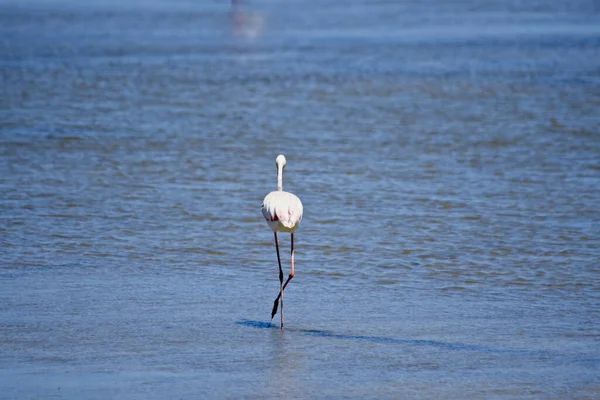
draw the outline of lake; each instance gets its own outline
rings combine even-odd
[[[320,398],[504,399],[531,398],[600,398],[600,30],[600,8],[595,1],[318,1],[134,1],[0,0],[0,399]],[[275,157],[280,153],[288,158],[282,184],[304,202],[304,218],[295,235],[295,277],[285,291],[286,330],[269,313],[280,286],[273,236],[259,211],[263,197],[277,187]],[[285,276],[289,269],[289,234],[279,234]]]

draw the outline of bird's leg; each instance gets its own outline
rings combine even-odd
[[[276,299],[275,299],[273,308],[272,313],[272,318],[273,318],[277,311],[279,301],[282,296],[283,292],[292,278],[294,277],[294,236],[292,232],[291,237],[291,267],[289,275],[280,292]],[[280,276],[282,280],[283,275],[281,274]]]
[[[291,266],[289,275],[283,287],[283,291],[285,288],[289,282],[294,276],[294,235],[295,234],[291,233]]]
[[[275,240],[277,256],[279,269],[280,291],[280,295],[283,291],[284,286],[283,285],[283,269],[282,271],[280,256],[278,244],[277,234],[278,233],[274,232],[274,236]],[[281,304],[281,329],[283,329],[283,296],[279,296],[278,296],[275,302],[272,312],[272,318],[273,318],[277,311],[278,300],[280,300]]]

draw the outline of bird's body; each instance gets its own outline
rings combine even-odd
[[[278,183],[276,191],[271,192],[264,198],[262,206],[262,213],[267,222],[274,234],[277,256],[279,267],[280,293],[275,300],[272,312],[272,318],[277,312],[279,301],[281,305],[281,329],[283,329],[284,318],[283,317],[283,293],[285,288],[294,275],[294,232],[301,222],[303,213],[303,207],[299,198],[295,195],[291,193],[283,191],[282,186],[282,182],[283,170],[286,164],[286,160],[283,155],[279,155],[276,160]],[[289,275],[284,285],[278,242],[277,232],[289,232],[291,235],[291,266]]]
[[[283,191],[273,191],[267,195],[263,201],[262,209],[262,213],[273,232],[294,232],[302,219],[303,209],[302,203],[298,197],[291,193]]]

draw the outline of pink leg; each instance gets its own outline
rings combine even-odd
[[[289,282],[294,276],[294,233],[291,233],[291,267],[289,275],[283,287],[283,291]]]

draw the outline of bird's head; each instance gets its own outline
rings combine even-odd
[[[284,155],[278,155],[276,159],[276,165],[278,170],[281,169],[282,171],[286,164],[286,159]]]

